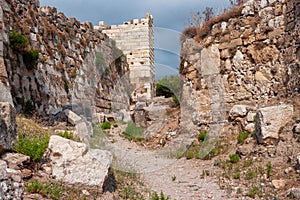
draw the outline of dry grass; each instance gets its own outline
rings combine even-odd
[[[241,15],[241,12],[243,8],[243,4],[236,6],[231,9],[228,11],[220,15],[214,17],[203,23],[200,27],[194,26],[187,27],[183,32],[181,36],[181,40],[182,42],[188,38],[193,38],[197,40],[198,41],[202,39],[209,34],[213,26],[214,25],[221,22],[227,21],[231,18],[237,17]]]
[[[33,119],[29,119],[21,115],[20,115],[16,117],[17,126],[17,130],[18,134],[24,135],[30,138],[38,137],[40,138],[44,138],[45,135],[53,135],[54,133],[52,130],[45,128],[39,124],[34,121]]]

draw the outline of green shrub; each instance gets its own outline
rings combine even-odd
[[[240,159],[238,155],[236,154],[233,154],[229,155],[229,156],[231,164],[232,163],[238,163]]]
[[[173,100],[173,101],[176,106],[180,105],[180,102],[177,96],[175,95],[172,96]]]
[[[251,164],[252,166],[252,159],[248,159],[250,160],[245,160],[243,165],[245,168],[250,166]]]
[[[200,141],[204,141],[205,138],[207,134],[207,132],[205,131],[201,132],[198,134],[198,140]]]
[[[107,76],[110,72],[110,68],[109,67],[105,67],[105,73]]]
[[[165,196],[161,190],[161,192],[159,196],[155,191],[151,196],[151,200],[170,200],[170,197],[169,196]]]
[[[247,194],[247,196],[251,198],[255,198],[255,197],[257,194],[260,198],[262,196],[262,192],[260,191],[258,187],[254,187],[250,189],[250,190]]]
[[[30,50],[24,53],[26,54],[23,55],[23,59],[24,63],[26,66],[26,68],[30,70],[35,68],[37,65],[38,64],[39,52],[38,50]]]
[[[186,153],[186,157],[187,159],[191,159],[195,157],[195,156],[194,152],[190,151],[187,151]]]
[[[31,100],[27,100],[25,104],[24,110],[24,114],[27,115],[31,116],[34,112],[36,109],[35,105],[34,104]]]
[[[34,180],[30,182],[29,183],[26,187],[27,192],[32,193],[38,193],[49,198],[56,200],[61,199],[62,195],[63,197],[64,188],[59,185],[59,184],[55,182],[41,183],[37,180]]]
[[[140,141],[144,139],[143,135],[143,131],[144,131],[142,127],[140,127],[136,126],[133,122],[129,122],[126,128],[124,133],[123,133],[125,138],[129,140],[130,141]]]
[[[233,174],[233,178],[236,179],[240,179],[240,172],[237,172]]]
[[[13,50],[18,51],[23,50],[29,43],[29,41],[23,34],[19,33],[17,33],[14,29],[12,32],[8,34],[9,38],[10,46]]]
[[[15,145],[15,150],[19,153],[30,156],[30,158],[34,161],[40,161],[42,158],[44,153],[48,146],[49,138],[49,136],[47,135],[43,138],[42,139],[37,137],[33,139],[30,139],[28,138],[24,135],[19,135],[18,137],[18,141]]]
[[[254,172],[253,170],[249,170],[248,172],[247,170],[246,177],[245,176],[246,180],[250,180],[250,179],[254,178],[255,173]]]
[[[64,138],[68,139],[73,140],[74,138],[72,133],[67,131],[65,131],[58,134],[58,135]]]
[[[111,123],[109,121],[105,121],[105,122],[101,124],[101,129],[105,130],[106,129],[110,129],[111,127]]]
[[[243,131],[245,132],[241,132],[238,136],[237,141],[238,139],[238,143],[243,144],[245,140],[246,140],[250,133],[247,131]]]
[[[30,182],[29,183],[26,187],[26,191],[30,193],[39,193],[41,190],[42,192],[43,186],[38,180],[34,180]]]

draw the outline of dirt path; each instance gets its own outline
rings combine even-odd
[[[169,195],[172,199],[183,200],[190,199],[188,200],[213,199],[217,200],[224,199],[228,199],[226,192],[220,189],[217,183],[217,178],[214,174],[214,169],[212,161],[192,160],[186,160],[185,158],[179,159],[171,158],[161,151],[152,151],[127,140],[121,137],[116,133],[120,131],[117,129],[110,139],[115,142],[106,142],[106,148],[110,150],[114,155],[115,161],[114,166],[120,170],[141,173],[145,183],[150,189],[158,192],[162,191],[164,194]]]

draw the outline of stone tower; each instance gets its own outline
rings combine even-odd
[[[127,58],[127,61],[129,65],[129,76],[130,82],[134,89],[131,95],[133,102],[150,99],[155,95],[155,77],[154,54],[154,37],[153,22],[153,18],[148,12],[145,18],[140,19],[134,19],[129,22],[125,22],[121,25],[106,26],[104,22],[100,21],[98,27],[94,27],[97,29],[102,29],[102,32],[106,33],[110,38],[116,41],[116,46],[123,51]]]

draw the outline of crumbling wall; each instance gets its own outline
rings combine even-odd
[[[18,111],[22,111],[27,102],[32,102],[36,109],[41,113],[56,113],[56,110],[64,106],[72,106],[75,104],[83,104],[92,109],[91,113],[100,112],[111,112],[113,102],[118,102],[115,109],[128,109],[129,99],[126,89],[126,85],[121,81],[121,77],[128,71],[128,66],[126,60],[121,51],[117,49],[113,41],[104,34],[94,29],[90,22],[81,23],[74,18],[68,18],[62,13],[58,13],[55,7],[39,7],[39,1],[11,0],[5,0],[0,3],[3,13],[3,17],[4,23],[2,28],[3,42],[3,51],[0,51],[4,58],[4,63],[7,75],[0,70],[2,80],[9,79],[5,82],[10,85],[11,93],[13,97],[13,101]],[[9,34],[14,30],[23,34],[29,39],[29,44],[25,50],[35,49],[39,51],[39,56],[37,64],[33,66],[28,66],[24,60],[24,51],[14,51],[9,44]],[[0,59],[0,69],[3,69],[3,64]],[[113,91],[118,91],[118,96],[112,94]],[[115,96],[116,100],[112,99]]]
[[[146,17],[140,20],[134,19],[129,22],[125,22],[121,25],[106,26],[102,20],[96,29],[102,29],[108,36],[116,41],[117,47],[121,49],[124,53],[126,55],[130,70],[129,75],[129,79],[132,86],[134,90],[132,94],[132,99],[134,102],[141,98],[150,99],[155,96],[155,77],[154,54],[154,40],[153,19],[151,15],[147,13]]]
[[[299,101],[299,1],[273,0],[249,0],[243,6],[240,17],[233,17],[226,21],[221,21],[213,25],[210,32],[200,38],[185,38],[182,43],[180,72],[182,76],[182,85],[181,108],[182,113],[181,122],[181,126],[193,131],[199,130],[202,126],[206,127],[209,126],[214,129],[216,124],[222,125],[228,120],[229,112],[233,105],[246,105],[258,108],[277,104],[284,101],[295,102]]]

